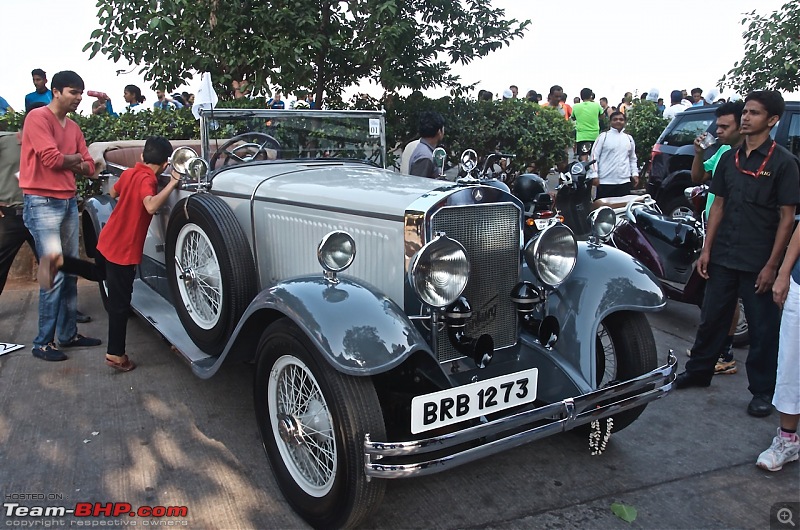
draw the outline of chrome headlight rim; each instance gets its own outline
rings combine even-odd
[[[418,299],[424,304],[436,309],[443,309],[455,302],[463,293],[469,280],[470,272],[470,263],[464,246],[458,241],[440,233],[415,253],[409,264],[407,275],[409,283]],[[443,286],[441,274],[450,275],[444,278],[448,284]],[[449,265],[451,271],[442,270],[438,267]],[[447,257],[447,262],[443,260],[441,256]],[[453,274],[452,271],[460,271],[460,273]],[[437,289],[437,284],[442,287]]]
[[[317,257],[318,261],[324,270],[331,273],[339,273],[349,268],[352,264],[356,255],[356,245],[354,239],[348,232],[340,230],[334,230],[325,235],[321,240],[317,248]]]
[[[603,206],[590,213],[589,218],[592,235],[600,240],[604,240],[611,236],[616,226],[616,215],[613,209],[607,206]]]
[[[577,259],[577,241],[571,229],[562,223],[556,223],[549,226],[534,236],[524,247],[524,258],[529,268],[541,284],[552,289],[556,288],[568,278],[574,269]],[[562,258],[566,260],[558,270],[549,267],[554,246],[563,243],[563,254]]]

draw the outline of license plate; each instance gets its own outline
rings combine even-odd
[[[488,414],[495,413],[511,407],[531,402],[536,399],[538,374],[538,368],[531,369],[416,397],[412,399],[411,410],[411,432],[415,434],[472,419]]]
[[[535,224],[538,230],[543,230],[549,226],[549,225],[555,221],[555,219],[553,218],[549,218],[545,219],[535,219]]]

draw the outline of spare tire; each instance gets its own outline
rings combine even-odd
[[[181,321],[189,336],[199,348],[209,355],[216,356],[222,352],[246,308],[257,293],[257,281],[253,257],[245,234],[228,205],[221,198],[205,193],[200,193],[188,197],[177,203],[169,220],[166,239],[166,270],[172,300]]]

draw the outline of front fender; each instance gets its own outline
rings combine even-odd
[[[561,334],[554,348],[560,358],[578,370],[590,388],[594,387],[596,336],[599,325],[606,316],[617,311],[631,311],[654,312],[663,309],[666,304],[666,299],[656,277],[638,261],[621,251],[608,245],[598,247],[579,241],[576,266],[568,279],[548,297],[548,314],[555,316],[560,324]]]
[[[242,318],[243,323],[256,313],[265,310],[282,314],[291,319],[312,341],[324,357],[336,370],[349,375],[365,376],[384,372],[403,362],[413,352],[422,350],[432,354],[429,346],[400,307],[373,287],[353,278],[339,276],[339,284],[333,284],[320,277],[303,277],[285,281],[261,292],[250,305]]]

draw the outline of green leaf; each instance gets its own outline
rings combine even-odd
[[[611,512],[619,518],[626,522],[631,523],[636,519],[637,515],[637,511],[634,507],[625,505],[620,503],[613,503],[611,506]]]

